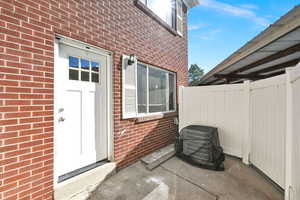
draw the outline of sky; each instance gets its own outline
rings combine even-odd
[[[198,64],[206,73],[229,56],[238,49],[290,10],[300,2],[299,0],[200,0],[200,5],[189,10],[188,26],[189,52],[189,64]]]

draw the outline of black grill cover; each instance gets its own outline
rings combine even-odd
[[[175,145],[176,151],[176,155],[184,160],[189,162],[189,163],[197,165],[204,168],[209,169],[221,171],[224,170],[223,162],[225,158],[222,147],[220,145],[218,133],[218,129],[214,127],[203,126],[197,125],[191,125],[182,129],[180,133],[177,135]]]

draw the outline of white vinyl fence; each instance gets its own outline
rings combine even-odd
[[[285,200],[299,200],[300,198],[300,138],[300,63],[297,68],[293,70],[291,69],[287,71],[287,106],[287,127],[286,148],[286,189]]]
[[[244,92],[242,83],[235,85],[221,86],[189,87],[183,89],[182,103],[180,106],[182,111],[179,116],[180,127],[184,127],[193,124],[199,124],[218,127],[219,134],[221,143],[226,153],[240,157],[242,157],[243,145],[243,137],[245,130],[245,112],[242,110],[247,106],[243,96]]]
[[[300,200],[300,194],[300,103],[300,65],[295,68],[288,69],[286,74],[279,76],[254,82],[247,81],[242,84],[192,87],[181,87],[179,93],[179,128],[181,129],[189,125],[195,124],[219,127],[220,141],[225,153],[242,158],[245,164],[251,163],[263,172],[286,191],[286,200]]]
[[[286,74],[270,78],[251,83],[250,88],[250,127],[251,143],[250,160],[252,164],[258,168],[268,176],[275,182],[283,188],[285,187],[285,146],[286,124],[286,112],[287,108],[286,99]]]

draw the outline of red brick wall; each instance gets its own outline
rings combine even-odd
[[[131,120],[121,120],[121,55],[134,53],[143,61],[172,71],[177,72],[177,83],[187,85],[187,46],[185,29],[184,38],[174,35],[134,5],[133,0],[71,0],[65,1],[43,0],[0,0],[0,199],[51,199],[53,191],[53,97],[54,35],[56,33],[94,45],[112,51],[114,64],[114,122],[115,158],[121,168],[134,162],[140,157],[171,142],[176,129],[173,124],[173,118],[167,118],[138,124]],[[119,136],[123,128],[127,130],[125,135]]]

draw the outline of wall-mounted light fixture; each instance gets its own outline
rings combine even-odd
[[[132,54],[130,54],[128,61],[128,65],[130,65],[134,64],[137,58],[136,59],[136,55]]]

